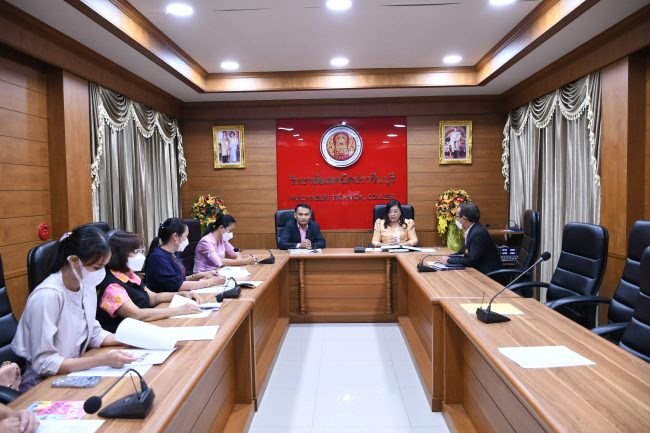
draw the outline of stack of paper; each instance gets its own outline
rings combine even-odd
[[[174,295],[169,305],[169,308],[175,308],[185,304],[190,304],[199,305],[192,299],[188,298],[178,295]],[[185,318],[204,318],[209,316],[210,311],[203,311],[199,313],[185,314],[173,316],[170,318],[178,318],[176,319]]]
[[[105,420],[42,420],[36,432],[37,433],[95,433],[102,425]]]
[[[218,270],[218,274],[222,276],[227,279],[230,278],[234,278],[235,280],[244,279],[251,275],[245,267],[224,267]]]
[[[506,347],[498,349],[502,354],[524,368],[545,368],[596,365],[595,363],[564,346],[534,346],[532,347]]]
[[[297,248],[295,249],[290,249],[287,251],[291,254],[307,254],[316,253],[320,253],[323,251],[319,248],[320,249],[303,249]]]
[[[164,328],[134,319],[130,318],[126,318],[121,322],[116,331],[115,336],[117,341],[131,346],[144,349],[163,350],[173,350],[177,341],[173,336],[166,332]]]
[[[68,374],[68,376],[91,376],[114,377],[119,377],[126,373],[131,368],[135,370],[142,375],[143,375],[150,369],[152,365],[126,365],[122,368],[114,368],[107,366],[101,366],[79,371],[73,372]]]

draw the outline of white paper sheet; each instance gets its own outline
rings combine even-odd
[[[143,376],[151,367],[151,365],[137,365],[133,366],[127,365],[120,369],[113,368],[106,366],[102,366],[80,371],[69,373],[68,376],[92,376],[113,377],[117,377],[122,376],[130,367],[137,371]]]
[[[524,368],[547,368],[576,366],[595,365],[595,363],[564,346],[534,346],[530,347],[506,347],[498,349],[502,354]]]
[[[36,433],[95,433],[102,425],[105,420],[49,420],[45,421],[41,421]]]
[[[122,352],[125,352],[134,357],[139,358],[135,361],[130,363],[129,366],[144,365],[155,365],[164,363],[169,356],[173,353],[173,350],[154,350],[132,349],[121,349]]]
[[[157,350],[170,350],[174,349],[177,340],[173,336],[166,333],[165,329],[151,324],[130,318],[126,318],[121,322],[116,331],[115,336],[117,341],[137,348]]]
[[[204,288],[193,290],[196,292],[200,294],[218,294],[225,290],[223,285],[218,285],[216,286],[212,286]]]
[[[383,250],[380,248],[366,248],[365,251],[368,252],[380,252]]]
[[[245,267],[230,267],[222,267],[217,273],[225,278],[234,278],[235,280],[244,279],[251,275]]]
[[[171,335],[178,341],[187,341],[210,340],[214,339],[218,330],[219,326],[196,326],[194,327],[167,327],[163,328],[167,334]]]
[[[437,251],[437,249],[435,248],[421,248],[421,252],[424,253],[436,253]]]
[[[187,304],[192,304],[198,306],[197,302],[192,299],[188,298],[178,295],[174,295],[169,305],[169,308],[175,308]],[[183,314],[170,317],[176,319],[193,318],[204,318],[209,316],[210,311],[203,311],[199,313]]]
[[[318,249],[290,249],[287,251],[291,254],[306,254],[321,253],[322,251],[320,248]]]

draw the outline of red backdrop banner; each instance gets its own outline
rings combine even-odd
[[[276,135],[278,209],[292,208],[301,201],[312,205],[316,218],[322,229],[372,229],[372,208],[377,204],[384,204],[392,198],[406,203],[407,193],[406,119],[401,117],[379,118],[293,119],[278,120]],[[325,136],[323,148],[320,143]],[[342,165],[336,167],[330,164]]]

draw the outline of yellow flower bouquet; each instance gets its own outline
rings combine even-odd
[[[217,217],[223,214],[228,214],[228,211],[223,200],[220,196],[215,196],[208,194],[204,195],[199,195],[192,206],[192,216],[200,222],[202,234],[206,229],[208,224],[215,221]]]
[[[462,231],[458,229],[454,223],[454,217],[456,208],[463,203],[472,201],[468,193],[462,189],[448,189],[438,196],[435,208],[437,223],[437,231],[442,236],[446,236],[447,242],[447,246],[457,252],[462,246]]]

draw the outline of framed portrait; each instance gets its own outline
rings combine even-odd
[[[227,126],[213,126],[213,140],[214,162],[214,167],[219,169],[224,168],[245,168],[244,125],[229,125]]]
[[[472,121],[441,121],[439,125],[440,134],[439,155],[439,164],[472,164]]]

